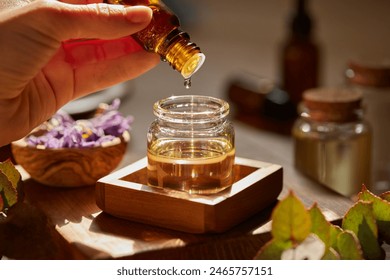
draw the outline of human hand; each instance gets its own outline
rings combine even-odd
[[[62,2],[54,0],[29,0],[18,6],[3,8],[0,12],[0,134],[0,147],[24,136],[41,123],[49,118],[60,108],[71,100],[135,77],[149,70],[159,62],[159,57],[155,54],[144,51],[128,36],[141,30],[149,24],[153,13],[148,7],[140,6],[127,7],[103,4],[101,0],[63,0]],[[79,38],[88,39],[98,38],[100,40],[68,41]]]

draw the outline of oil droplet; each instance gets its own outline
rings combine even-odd
[[[191,78],[186,78],[184,81],[184,85],[186,89],[190,89],[191,87]]]

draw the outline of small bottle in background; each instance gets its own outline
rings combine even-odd
[[[230,78],[226,91],[226,95],[233,106],[233,114],[234,118],[257,128],[285,135],[291,135],[291,128],[296,118],[296,111],[287,93],[279,88],[273,80],[269,78],[255,75],[251,73],[241,73]]]
[[[384,65],[385,64],[351,61],[346,72],[346,78],[352,88],[359,90],[363,93],[363,102],[365,109],[365,114],[373,129],[373,186],[374,192],[381,193],[390,190],[390,132],[389,128],[390,114],[390,64]]]
[[[313,39],[312,33],[313,27],[313,21],[306,6],[307,2],[304,0],[296,0],[295,6],[295,10],[289,23],[289,32],[287,40],[282,47],[281,60],[282,89],[286,91],[295,105],[297,107],[302,99],[302,95],[305,90],[319,86],[319,48]]]
[[[300,109],[300,117],[296,120],[292,132],[294,139],[294,156],[296,168],[306,175],[333,190],[345,196],[351,197],[359,192],[364,183],[369,188],[371,181],[371,126],[363,119],[362,96],[360,92],[348,89],[318,88],[305,91]]]

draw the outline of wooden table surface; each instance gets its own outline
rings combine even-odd
[[[206,63],[194,78],[191,90],[185,90],[180,75],[163,63],[143,76],[123,85],[121,112],[135,116],[131,132],[131,140],[126,155],[118,168],[126,166],[146,156],[146,131],[153,118],[152,104],[159,99],[178,94],[200,94],[226,98],[226,88],[230,78],[247,73],[278,80],[278,53],[281,41],[286,37],[286,25],[292,2],[287,6],[284,0],[272,1],[252,1],[246,5],[236,5],[236,1],[229,0],[222,2],[201,0],[189,2],[192,6],[186,27],[192,38],[206,54]],[[56,251],[47,254],[52,258],[101,259],[112,258],[147,259],[251,259],[269,237],[271,207],[257,214],[230,230],[220,234],[189,234],[119,219],[102,212],[96,205],[94,187],[67,189],[46,187],[26,178],[26,200],[42,211],[47,218],[54,237]],[[357,9],[349,9],[349,5],[331,1],[319,1],[310,4],[317,23],[316,34],[324,50],[322,69],[322,83],[326,85],[338,85],[343,79],[343,70],[348,59],[361,51],[373,54],[378,46],[388,51],[386,28],[379,29],[388,18],[382,5],[374,5],[369,1],[362,0],[351,2]],[[282,198],[292,189],[308,208],[316,201],[330,221],[342,217],[353,202],[327,189],[302,175],[293,166],[293,143],[291,137],[257,129],[238,121],[234,120],[237,156],[277,164],[283,167],[283,190],[278,198]],[[361,44],[365,36],[372,41],[381,41],[381,44]],[[372,21],[370,16],[374,12],[378,20]],[[232,21],[232,17],[241,19]]]

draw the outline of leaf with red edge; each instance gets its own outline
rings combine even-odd
[[[0,193],[1,201],[0,206],[0,211],[3,211],[4,209],[12,207],[15,204],[21,199],[21,195],[18,194],[21,193],[21,175],[9,159],[4,162],[0,162]]]
[[[340,258],[344,260],[360,260],[364,259],[363,257],[363,253],[358,239],[354,233],[350,231],[346,230],[339,234],[337,239],[338,245],[337,244],[339,255],[340,253]]]
[[[390,202],[390,191],[388,191],[383,193],[380,195],[380,199],[381,198],[385,200]]]
[[[330,246],[331,248],[330,240],[330,236],[331,226],[330,222],[328,222],[316,203],[309,209],[309,211],[311,218],[312,225],[311,230],[311,232],[317,235],[324,243],[327,250]]]
[[[293,247],[291,241],[285,241],[273,239],[272,239],[264,245],[257,254],[254,259],[257,260],[280,260],[283,252]]]
[[[373,211],[378,227],[379,233],[379,237],[383,238],[386,242],[390,244],[390,201],[385,200],[369,191],[364,185],[360,194],[359,192],[358,198],[363,201],[367,201],[372,202]]]
[[[14,188],[17,189],[18,184],[21,179],[21,175],[12,163],[9,159],[3,162],[0,162],[0,169],[7,177],[11,183]]]
[[[290,240],[294,243],[299,243],[306,239],[310,233],[311,229],[311,220],[310,215],[301,201],[297,198],[293,192],[290,192],[288,196],[279,202],[273,211],[272,216],[272,232],[273,238],[278,240],[285,241]]]
[[[2,211],[7,208],[11,207],[13,205],[17,202],[17,190],[12,187],[12,183],[8,180],[7,176],[0,170],[0,194],[3,198],[3,207],[0,211]]]
[[[330,229],[330,239],[329,237],[330,246],[336,250],[337,252],[338,250],[338,237],[343,231],[344,230],[340,227],[332,224],[331,228]]]
[[[311,224],[310,215],[300,200],[296,197],[292,191],[291,191],[287,197],[278,202],[272,213],[272,231],[271,231],[273,238],[268,243],[263,246],[254,259],[280,259],[284,251],[288,250],[297,246],[303,241],[305,240],[310,233]]]
[[[373,211],[373,207],[372,202],[362,201],[358,201],[349,209],[347,213],[344,217],[342,223],[342,228],[345,230],[349,230],[353,232],[358,238],[362,248],[365,259],[384,259],[384,251],[380,246],[378,240],[378,229],[375,217]]]

